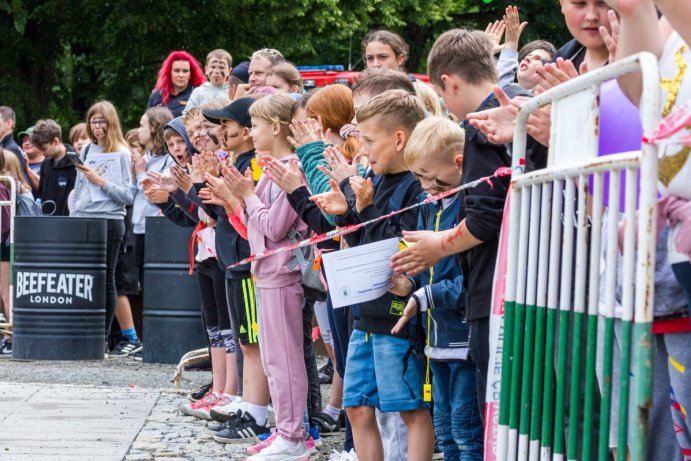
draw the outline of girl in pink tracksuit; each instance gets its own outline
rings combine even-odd
[[[252,262],[251,269],[256,284],[260,309],[259,320],[259,342],[262,364],[265,371],[276,416],[277,435],[272,443],[250,460],[300,460],[310,458],[304,443],[303,417],[307,394],[307,378],[303,355],[302,310],[304,297],[299,266],[290,263],[294,258],[294,252],[285,252]],[[290,244],[289,233],[293,228],[302,237],[308,234],[307,226],[298,216],[288,202],[286,194],[264,174],[254,190],[251,175],[245,178],[235,170],[225,175],[230,189],[242,202],[243,210],[242,219],[247,227],[249,244],[253,255]],[[284,163],[295,157],[287,140],[293,98],[282,92],[257,100],[248,110],[253,120],[251,133],[258,156],[268,154]]]

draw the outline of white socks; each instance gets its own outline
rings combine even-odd
[[[255,420],[257,424],[261,426],[265,426],[267,422],[267,406],[254,405],[245,401],[243,404],[243,410],[249,413]]]

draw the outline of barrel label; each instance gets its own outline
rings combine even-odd
[[[73,304],[73,297],[80,298],[89,302],[93,302],[94,275],[79,273],[55,273],[18,271],[16,275],[16,299],[29,295],[31,303],[52,304]]]

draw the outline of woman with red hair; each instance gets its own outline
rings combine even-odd
[[[194,88],[204,83],[206,79],[199,63],[192,55],[185,51],[172,51],[163,63],[158,73],[157,81],[148,103],[148,107],[165,106],[172,112],[174,117],[181,116]]]

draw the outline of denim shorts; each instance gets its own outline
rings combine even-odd
[[[411,349],[409,340],[381,334],[371,334],[355,329],[352,333],[349,344],[344,381],[343,402],[344,407],[369,406],[378,408],[383,412],[393,412],[408,411],[430,407],[423,399],[422,363]]]

